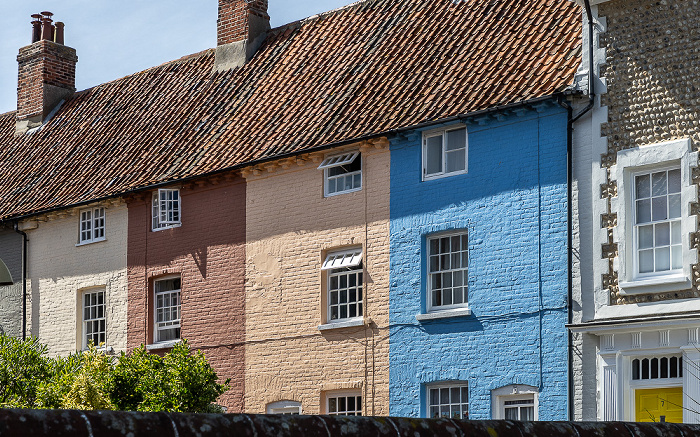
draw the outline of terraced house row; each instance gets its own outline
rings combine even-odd
[[[76,51],[66,45],[63,25],[41,15],[32,24],[32,44],[19,50],[18,110],[0,116],[0,328],[11,336],[35,335],[48,344],[51,354],[68,354],[98,342],[110,354],[144,345],[154,353],[163,353],[183,339],[205,353],[222,378],[232,378],[231,389],[219,401],[231,412],[298,414],[348,414],[528,420],[699,420],[688,405],[700,398],[700,380],[693,378],[700,322],[695,315],[695,149],[688,129],[695,117],[683,114],[672,131],[664,131],[666,115],[651,115],[649,127],[628,118],[632,109],[646,115],[658,98],[678,113],[654,68],[629,67],[624,54],[647,24],[662,36],[663,20],[605,20],[605,15],[657,12],[671,21],[684,4],[617,0],[595,5],[557,0],[499,1],[367,0],[271,30],[266,0],[219,0],[217,47],[86,90],[75,92]],[[659,74],[674,77],[685,65],[659,65]]]

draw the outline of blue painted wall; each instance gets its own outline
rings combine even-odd
[[[539,420],[567,420],[567,265],[566,112],[553,104],[548,108],[468,126],[468,173],[427,181],[421,181],[421,134],[391,140],[391,165],[390,414],[394,416],[426,417],[426,384],[452,380],[469,381],[470,419],[491,419],[491,390],[511,384],[526,384],[539,388]],[[419,322],[415,317],[426,309],[426,238],[435,233],[463,229],[469,232],[468,299],[472,316]]]

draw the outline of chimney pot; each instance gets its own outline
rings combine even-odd
[[[52,20],[48,16],[42,17],[42,34],[41,39],[45,40],[54,41],[54,26],[51,24]]]
[[[33,28],[32,31],[32,43],[39,41],[41,38],[41,20],[39,20],[43,17],[39,14],[33,14],[32,16],[35,20],[31,22]]]
[[[65,24],[62,22],[56,22],[55,25],[55,41],[57,44],[64,45],[64,28]]]

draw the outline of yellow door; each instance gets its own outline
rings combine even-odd
[[[635,389],[636,422],[660,422],[663,415],[666,422],[682,423],[683,419],[683,398],[682,387],[676,387],[672,388],[644,389]]]

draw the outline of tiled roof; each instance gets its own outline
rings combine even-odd
[[[255,58],[242,68],[213,75],[213,49],[77,93],[40,131],[19,137],[14,137],[15,113],[0,114],[0,220],[110,196],[166,181],[191,177],[252,162],[501,105],[510,104],[556,93],[572,83],[580,53],[580,12],[570,0],[366,0],[350,6],[273,30]]]

